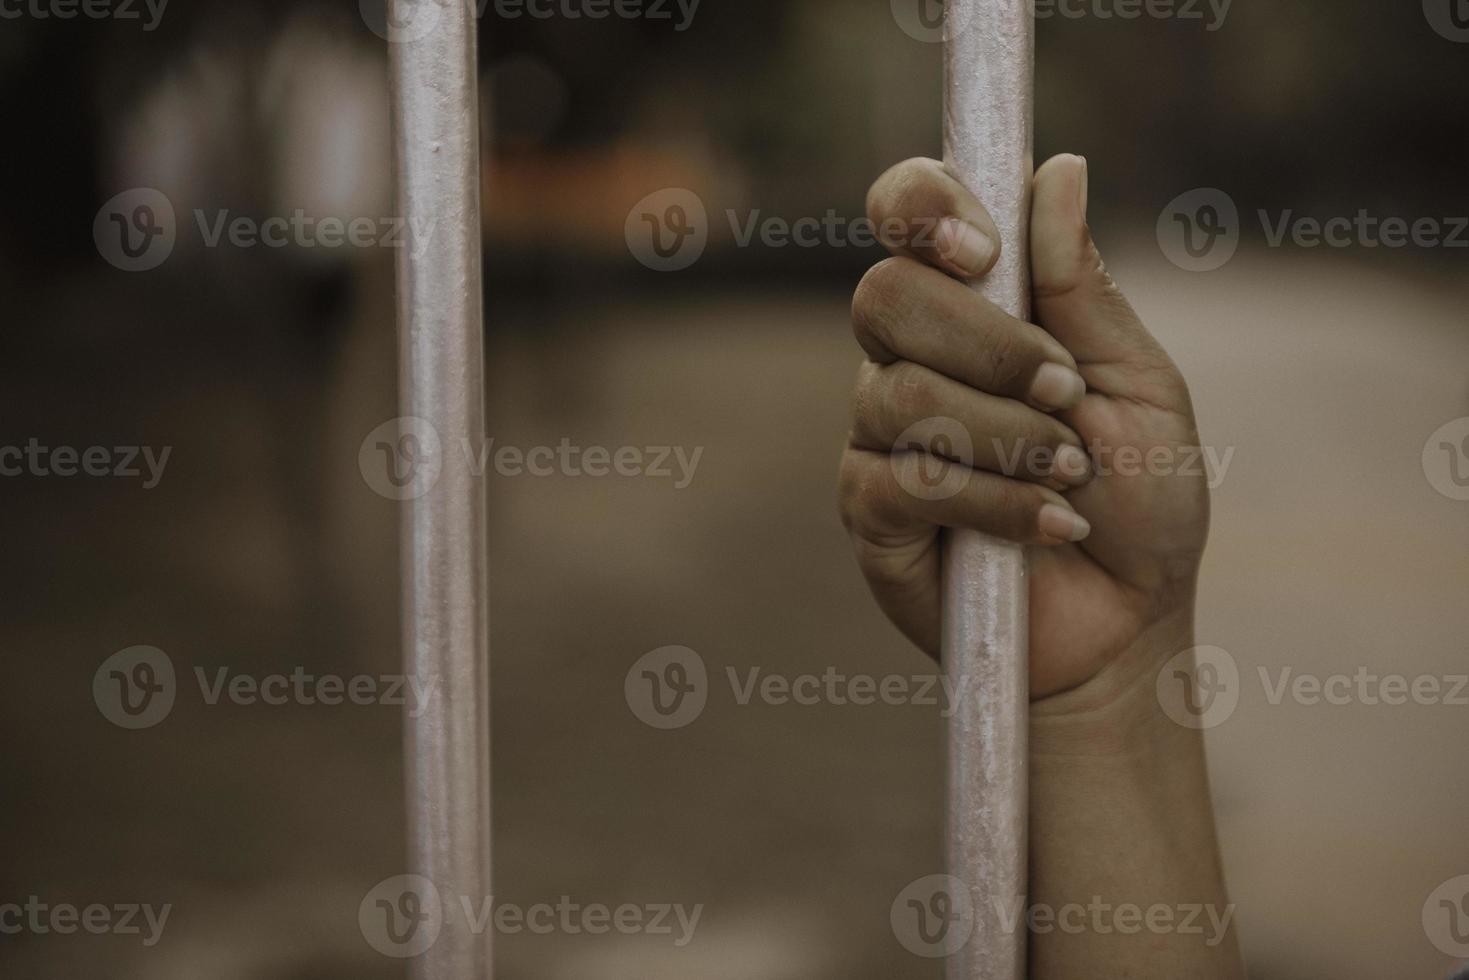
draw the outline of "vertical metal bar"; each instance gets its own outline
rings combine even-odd
[[[414,26],[390,40],[398,204],[413,241],[397,255],[400,415],[428,423],[442,455],[438,477],[425,494],[405,502],[401,560],[405,668],[430,694],[417,717],[407,721],[406,754],[410,871],[429,879],[442,901],[441,931],[428,950],[411,962],[415,980],[478,980],[491,977],[492,963],[488,930],[475,931],[457,910],[463,897],[477,904],[490,896],[490,834],[489,673],[484,484],[463,463],[463,446],[478,450],[484,439],[483,340],[478,102],[475,5],[459,0],[390,0],[390,24]]]
[[[970,888],[974,903],[974,929],[968,942],[948,960],[947,980],[1022,980],[1026,970],[1026,919],[1012,917],[1027,893],[1028,582],[1023,548],[969,530],[950,534],[945,551],[944,669],[954,682],[966,677],[971,694],[950,718],[948,733],[947,843],[949,873]],[[1028,223],[1032,160],[1034,22],[1030,4],[1019,0],[949,0],[946,8],[945,83],[945,159],[963,183],[983,200],[1004,238],[999,262],[979,286],[985,296],[1012,314],[1025,319],[1029,313]]]

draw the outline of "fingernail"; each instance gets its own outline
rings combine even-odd
[[[1084,539],[1090,534],[1091,528],[1088,522],[1078,514],[1063,506],[1047,502],[1040,510],[1038,520],[1039,529],[1043,535],[1063,541],[1078,542]]]
[[[940,223],[938,231],[938,245],[942,256],[964,273],[971,276],[979,276],[987,270],[995,253],[994,242],[976,226],[957,218],[945,218]]]
[[[1067,444],[1057,449],[1053,461],[1050,475],[1070,486],[1077,487],[1089,482],[1093,474],[1090,458],[1085,451],[1075,446]]]
[[[1061,364],[1049,362],[1042,364],[1031,384],[1029,396],[1038,405],[1051,409],[1060,410],[1069,409],[1079,403],[1086,392],[1086,383],[1077,372]]]
[[[1081,164],[1079,179],[1078,206],[1081,221],[1085,223],[1087,219],[1089,187],[1089,174],[1088,165],[1085,157],[1079,157]]]

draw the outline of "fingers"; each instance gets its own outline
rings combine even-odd
[[[844,452],[839,488],[842,519],[853,536],[876,545],[893,544],[929,534],[934,527],[969,528],[1022,544],[1055,545],[1084,539],[1091,529],[1053,489],[980,471],[922,451],[874,452],[853,447]]]
[[[893,258],[877,264],[864,277],[855,293],[852,311],[854,333],[871,360],[880,364],[906,359],[991,395],[1022,400],[1041,410],[1063,410],[1078,404],[1086,388],[1076,369],[1076,362],[1063,346],[1038,327],[1013,318],[964,285],[909,258]]]
[[[1173,363],[1142,323],[1105,268],[1086,221],[1088,178],[1085,159],[1072,155],[1060,155],[1044,163],[1034,178],[1031,220],[1031,255],[1035,319],[1082,363],[1088,383],[1102,393],[1131,396],[1167,408],[1187,407],[1187,392]]]
[[[880,364],[867,360],[858,371],[851,445],[878,453],[918,450],[982,470],[1063,489],[1084,485],[1093,476],[1090,461],[1077,434],[1057,419],[1014,400],[983,393],[909,360]]]
[[[866,210],[882,241],[894,255],[908,256],[962,279],[976,279],[991,269],[1002,247],[996,225],[982,203],[948,172],[940,161],[916,157],[888,169],[870,188]]]

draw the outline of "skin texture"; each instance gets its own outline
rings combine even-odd
[[[1086,222],[1087,172],[1082,158],[1063,154],[1043,164],[1034,177],[1030,254],[1035,324],[1016,321],[971,290],[1004,247],[985,208],[937,160],[909,160],[884,173],[869,191],[868,213],[894,254],[866,274],[853,297],[853,329],[867,359],[858,370],[852,429],[840,468],[839,505],[861,569],[884,613],[926,653],[939,656],[941,528],[964,526],[1030,545],[1032,731],[1031,903],[1058,910],[1069,904],[1207,906],[1221,918],[1227,911],[1200,734],[1172,723],[1159,708],[1153,685],[1163,663],[1192,645],[1195,581],[1208,530],[1207,478],[1182,451],[1200,444],[1185,380],[1107,274]],[[1102,928],[1031,930],[1031,976],[1048,979],[1097,976],[1231,978],[1243,976],[1232,919],[1228,929]],[[941,496],[912,491],[940,480],[950,490]],[[936,435],[957,425],[971,447]]]

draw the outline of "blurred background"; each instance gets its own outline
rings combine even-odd
[[[943,722],[936,706],[739,703],[725,673],[925,675],[932,670],[871,604],[834,510],[834,476],[858,354],[846,321],[851,287],[882,251],[823,236],[810,246],[739,234],[751,221],[860,220],[866,186],[892,162],[940,152],[941,62],[926,0],[704,0],[593,20],[571,1],[522,17],[490,0],[481,19],[489,435],[508,446],[678,447],[699,459],[692,477],[489,474],[497,901],[703,905],[696,937],[511,934],[496,939],[505,978],[938,978],[943,966],[905,950],[888,918],[902,888],[941,867]],[[329,980],[403,975],[359,930],[358,905],[377,882],[405,870],[399,707],[208,703],[194,674],[381,676],[398,670],[397,511],[358,465],[369,433],[396,414],[391,246],[240,245],[211,231],[236,218],[392,218],[385,29],[373,2],[24,3],[1,9],[0,285],[9,326],[0,337],[0,447],[106,447],[115,475],[67,477],[31,464],[2,477],[5,688],[0,902],[171,906],[162,935],[0,934],[5,976]],[[1170,15],[1119,16],[1125,1],[1043,5],[1037,33],[1037,158],[1069,150],[1089,157],[1091,220],[1113,273],[1191,380],[1206,442],[1234,454],[1217,489],[1198,640],[1229,652],[1242,674],[1239,707],[1207,733],[1227,873],[1252,977],[1443,977],[1469,950],[1469,837],[1468,696],[1432,704],[1273,702],[1259,672],[1453,678],[1469,672],[1469,229],[1469,42],[1463,0],[1175,4]],[[706,710],[684,729],[656,731],[629,709],[623,679],[640,656],[673,643],[697,651],[712,677]],[[110,655],[141,644],[165,651],[180,679],[173,710],[156,726],[124,731],[94,701],[93,678]],[[640,217],[693,197],[708,246],[663,271],[636,234]],[[105,242],[110,213],[167,222],[171,249],[142,272]],[[1273,229],[1360,215],[1428,223],[1395,248],[1358,229],[1331,245]],[[1168,231],[1206,206],[1222,235],[1191,251]],[[172,215],[136,210],[141,188],[166,200]],[[136,477],[122,475],[120,447],[139,447]]]

